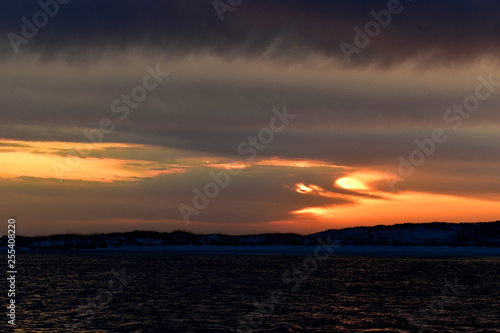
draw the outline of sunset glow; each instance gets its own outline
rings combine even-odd
[[[0,21],[0,220],[3,224],[0,240],[4,245],[4,326],[15,332],[406,332],[492,332],[500,328],[498,278],[500,266],[500,1],[358,0],[147,0],[1,0]]]
[[[166,13],[187,12],[182,20],[115,20],[107,15],[97,18],[93,29],[84,29],[77,23],[83,16],[64,18],[63,12],[27,44],[20,42],[17,54],[7,38],[0,67],[3,92],[0,116],[0,198],[7,209],[5,218],[16,213],[26,234],[145,229],[164,231],[179,230],[244,234],[266,232],[317,232],[325,229],[385,223],[442,221],[455,222],[480,222],[500,219],[500,112],[500,79],[496,41],[490,21],[473,21],[483,29],[479,37],[461,32],[445,39],[459,20],[451,20],[447,29],[439,30],[443,17],[431,20],[424,30],[415,29],[410,17],[418,24],[428,11],[405,11],[358,52],[349,53],[339,45],[353,44],[356,30],[370,14],[370,8],[349,3],[297,4],[266,4],[268,11],[249,3],[238,7],[223,23],[209,3],[192,5],[174,2],[144,5]],[[5,21],[12,31],[19,31],[16,9],[13,18]],[[76,3],[68,4],[90,15],[97,15]],[[495,12],[482,7],[484,16]],[[436,34],[424,33],[433,27]],[[456,44],[456,35],[465,38]]]
[[[352,173],[345,177],[336,180],[335,183],[339,187],[350,190],[370,190],[369,184],[372,182],[383,180],[387,178],[386,174],[380,172],[368,171],[358,171]]]
[[[368,188],[365,184],[358,180],[354,178],[346,177],[339,179],[334,183],[342,188],[352,190],[367,190]]]

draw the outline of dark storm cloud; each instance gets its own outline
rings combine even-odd
[[[30,51],[49,57],[62,52],[74,59],[91,56],[111,50],[119,51],[131,47],[143,47],[166,53],[171,57],[178,55],[208,53],[231,57],[242,55],[251,57],[265,54],[286,59],[299,59],[311,53],[344,60],[339,46],[341,42],[353,43],[355,25],[363,28],[372,18],[370,11],[387,9],[388,1],[334,1],[246,0],[225,15],[225,20],[221,22],[210,0],[186,0],[164,1],[120,0],[84,1],[73,0],[59,7],[59,11],[28,43],[18,46],[22,52]],[[353,62],[360,64],[373,63],[387,65],[418,57],[430,62],[441,62],[470,60],[482,55],[494,55],[498,53],[500,43],[500,21],[498,17],[500,3],[494,1],[478,0],[439,1],[421,0],[417,1],[401,1],[402,13],[392,16],[392,22],[359,54],[353,56]],[[2,1],[0,8],[0,30],[2,35],[1,50],[4,55],[12,54],[12,48],[6,34],[11,32],[21,35],[22,17],[27,17],[29,21],[41,7],[34,1],[10,1]]]
[[[413,71],[411,80],[407,80],[406,73],[391,72],[389,78],[381,78],[378,72],[352,73],[356,79],[349,79],[333,70],[323,76],[313,71],[314,77],[306,70],[287,71],[278,69],[270,70],[265,62],[255,69],[246,63],[221,65],[215,61],[201,67],[227,69],[233,76],[222,78],[196,70],[193,75],[185,67],[198,66],[196,61],[176,62],[162,64],[162,68],[173,69],[173,75],[166,80],[123,120],[111,110],[111,103],[143,80],[145,64],[133,58],[130,62],[89,66],[69,66],[57,62],[43,65],[13,61],[7,64],[0,64],[0,85],[6,87],[1,93],[3,110],[0,114],[0,133],[2,138],[21,140],[79,142],[88,138],[81,131],[98,128],[102,118],[110,118],[117,129],[113,133],[102,135],[103,142],[150,144],[201,153],[227,155],[241,159],[236,149],[240,143],[269,125],[274,107],[281,109],[286,105],[289,112],[298,116],[284,131],[276,134],[272,143],[258,155],[323,160],[343,165],[377,163],[395,160],[399,154],[409,153],[415,148],[414,140],[427,138],[434,127],[442,127],[452,133],[451,124],[443,120],[443,113],[455,103],[462,103],[466,96],[473,94],[478,82],[475,74],[451,71],[444,74],[452,76],[446,80],[434,82],[441,76],[432,72],[430,78],[422,79]],[[455,159],[498,160],[498,132],[486,126],[500,123],[498,110],[499,96],[496,91],[489,100],[481,101],[479,109],[463,120],[463,126],[446,145],[446,158]],[[466,132],[472,126],[487,128],[482,133]]]
[[[456,86],[453,78],[443,83],[416,83],[396,74],[391,82],[375,81],[367,74],[358,78],[355,86],[350,86],[349,80],[335,77],[336,73],[332,70],[330,82],[319,77],[315,79],[301,77],[300,82],[295,82],[277,72],[260,76],[257,82],[251,82],[251,70],[237,74],[231,79],[212,77],[206,81],[207,74],[201,73],[196,77],[190,77],[185,70],[176,68],[176,64],[162,64],[162,68],[172,69],[176,74],[150,93],[137,109],[129,109],[131,115],[122,121],[119,117],[123,114],[111,112],[111,103],[125,93],[130,94],[131,87],[140,81],[146,71],[112,66],[103,71],[107,76],[97,73],[104,66],[91,70],[86,67],[75,66],[69,69],[62,65],[47,66],[50,70],[21,62],[14,62],[11,68],[0,67],[3,74],[0,78],[0,85],[5,87],[2,97],[2,106],[5,112],[0,113],[0,123],[4,125],[27,125],[95,128],[103,117],[109,117],[115,121],[120,130],[134,129],[146,132],[168,132],[173,135],[207,129],[225,131],[229,128],[236,132],[247,129],[257,129],[270,119],[272,108],[288,105],[289,109],[300,113],[300,126],[304,129],[316,129],[326,126],[354,126],[425,125],[443,123],[443,113],[455,103],[462,103],[465,97],[474,93],[474,89],[479,82],[476,78],[477,74],[465,76],[463,86]],[[468,124],[480,125],[500,122],[500,115],[497,111],[499,97],[497,91],[489,99],[481,102],[479,111],[463,121]],[[297,70],[297,77],[308,72]],[[498,75],[493,75],[493,81],[500,82]],[[245,66],[226,67],[233,70]],[[62,141],[75,139],[60,137]]]

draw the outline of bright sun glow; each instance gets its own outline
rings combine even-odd
[[[352,173],[351,173],[344,177],[340,178],[335,181],[335,185],[341,188],[349,190],[358,191],[366,191],[371,189],[369,184],[372,182],[383,180],[389,176],[381,172],[375,171],[357,171]]]
[[[353,178],[348,177],[344,177],[339,179],[334,183],[337,185],[342,188],[350,190],[368,190],[368,187],[360,181]]]

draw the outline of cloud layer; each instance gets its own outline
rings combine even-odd
[[[475,199],[483,211],[469,210],[468,221],[493,217],[495,202],[499,200],[500,98],[500,73],[497,59],[500,42],[499,4],[492,1],[401,1],[401,13],[392,16],[390,24],[347,62],[340,46],[342,42],[354,44],[355,26],[363,29],[373,18],[371,11],[387,10],[388,1],[243,1],[220,20],[211,0],[140,1],[124,0],[82,1],[72,0],[60,8],[36,34],[18,45],[19,53],[14,52],[8,36],[23,35],[23,16],[30,22],[41,7],[34,1],[6,1],[0,7],[0,96],[3,104],[0,114],[0,147],[2,202],[25,221],[25,233],[128,230],[148,228],[162,230],[191,227],[193,231],[242,233],[268,231],[312,232],[332,227],[380,222],[390,206],[402,221],[420,221],[434,215],[422,215],[420,203],[426,195],[443,207],[440,217],[457,220],[453,204]],[[201,188],[211,180],[209,174],[237,164],[244,170],[187,226],[183,220],[177,205],[193,202],[193,188]],[[275,108],[297,115],[251,162],[237,147],[269,126]],[[442,128],[447,137],[408,177],[401,175],[401,157],[409,162],[420,148],[416,142],[427,142],[436,128]],[[463,115],[451,109],[477,93],[477,86],[486,80],[493,82],[480,90],[492,94],[480,101],[477,110]],[[96,134],[104,119],[113,126],[85,156],[75,157],[77,144]],[[170,74],[133,107],[124,100],[153,82],[150,67]],[[70,156],[77,165],[60,183],[52,169],[53,162],[65,163]],[[365,219],[350,210],[367,210],[375,216]]]
[[[167,54],[171,57],[193,54],[209,54],[232,58],[238,56],[255,57],[266,56],[283,60],[300,61],[312,55],[316,55],[344,61],[343,53],[338,45],[342,42],[353,44],[356,25],[364,30],[366,24],[374,19],[371,13],[387,9],[391,1],[292,1],[278,0],[270,2],[264,0],[244,1],[232,11],[224,12],[224,22],[221,22],[211,0],[141,1],[137,0],[104,0],[100,1],[72,1],[60,7],[58,13],[26,44],[19,46],[22,51],[38,53],[47,59],[62,53],[69,59],[83,60],[110,52],[121,52],[130,48],[143,48]],[[447,64],[473,60],[486,55],[493,56],[498,55],[500,36],[500,23],[497,18],[500,4],[487,0],[470,1],[466,0],[437,2],[428,0],[414,1],[403,1],[397,6],[399,14],[393,16],[387,27],[359,54],[353,57],[353,64],[365,65],[372,64],[387,66],[415,59],[428,64]],[[35,1],[22,0],[1,3],[0,30],[3,36],[11,32],[22,36],[22,16],[32,22],[34,14],[42,9]],[[12,51],[8,38],[3,38],[0,48],[5,56]]]

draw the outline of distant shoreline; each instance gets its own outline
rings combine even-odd
[[[265,246],[260,245],[240,246],[185,245],[179,245],[165,246],[128,246],[116,247],[108,249],[86,249],[64,250],[43,249],[37,250],[19,249],[20,252],[37,254],[44,253],[142,253],[188,254],[201,255],[203,254],[216,255],[232,254],[239,255],[309,255],[314,252],[315,246],[277,246],[273,245]],[[500,256],[500,247],[460,247],[438,246],[357,246],[345,245],[335,249],[332,255],[387,256]]]
[[[404,224],[388,226],[360,227],[341,229],[333,229],[309,235],[287,234],[280,233],[236,236],[220,234],[209,234],[203,235],[180,231],[165,233],[150,231],[136,231],[121,233],[82,235],[73,234],[33,237],[16,236],[16,250],[41,251],[137,251],[147,251],[181,253],[222,253],[307,254],[319,244],[341,244],[335,251],[340,254],[423,255],[476,255],[490,254],[497,255],[500,251],[500,221],[485,223],[466,223],[456,224],[444,223]],[[7,237],[3,236],[0,240],[0,244],[7,245]]]

